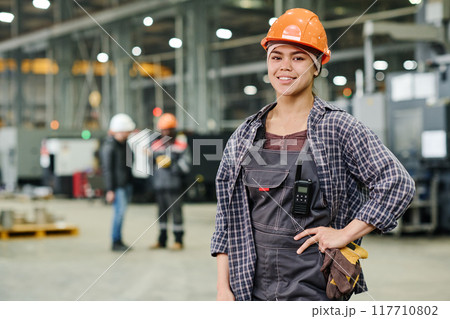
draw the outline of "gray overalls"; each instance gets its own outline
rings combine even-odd
[[[326,295],[326,281],[320,270],[323,260],[323,255],[318,249],[318,244],[312,245],[300,255],[295,252],[307,238],[297,241],[292,238],[305,229],[320,226],[329,226],[331,215],[323,200],[319,185],[315,163],[312,159],[306,143],[301,152],[272,150],[254,146],[247,154],[243,166],[243,177],[249,196],[252,222],[257,258],[252,300],[329,300]],[[313,183],[313,190],[310,213],[304,216],[299,216],[291,212],[293,200],[293,189],[297,166],[297,158],[303,159],[301,179],[311,179]]]

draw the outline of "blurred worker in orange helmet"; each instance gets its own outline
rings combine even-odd
[[[175,238],[172,246],[172,250],[179,250],[183,249],[183,238],[184,232],[181,200],[180,195],[184,177],[190,172],[191,160],[186,135],[177,132],[177,121],[174,115],[170,113],[164,113],[159,119],[157,123],[157,128],[161,134],[161,138],[153,142],[150,148],[151,159],[155,167],[153,177],[153,187],[159,208],[159,219],[160,233],[157,242],[150,247],[153,249],[165,248],[167,244],[168,234],[168,220],[170,214],[172,218],[172,230]]]

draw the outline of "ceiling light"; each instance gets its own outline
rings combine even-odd
[[[421,3],[423,1],[421,0],[409,0],[409,2],[413,5],[417,5]]]
[[[256,87],[252,85],[247,85],[244,89],[244,93],[247,95],[255,95],[257,92],[258,91]]]
[[[268,83],[267,84],[271,83],[270,80],[269,76],[267,75],[269,74],[265,74],[263,77],[263,79],[264,83]]]
[[[272,24],[278,19],[275,17],[271,17],[273,18],[270,18],[268,23],[269,23],[270,26],[274,25]]]
[[[0,21],[6,23],[11,23],[14,19],[14,15],[12,13],[6,12],[0,12]]]
[[[97,60],[102,63],[104,63],[108,62],[109,58],[108,54],[107,54],[103,52],[102,52],[97,55]]]
[[[32,5],[33,3],[33,6],[39,9],[43,9],[44,10],[48,9],[50,6],[50,2],[47,0],[33,0]]]
[[[416,69],[418,65],[416,61],[412,60],[408,60],[404,61],[403,65],[404,69],[409,70],[414,70]]]
[[[339,6],[334,9],[334,13],[337,15],[344,15],[346,12],[346,8],[342,7],[343,6]]]
[[[151,26],[153,23],[153,18],[152,18],[148,16],[143,19],[143,24],[146,26]]]
[[[240,0],[239,3],[239,4],[242,8],[249,9],[253,8],[254,4],[254,1],[250,0]]]
[[[344,76],[335,76],[333,79],[333,83],[337,86],[342,86],[346,85],[347,81],[346,77]]]
[[[329,73],[328,69],[324,68],[323,67],[320,73],[320,76],[325,78],[328,77]]]
[[[385,74],[382,72],[377,72],[375,75],[376,80],[381,82],[382,81],[385,79]]]
[[[171,38],[169,41],[169,46],[173,48],[181,48],[182,46],[182,40],[178,38]]]
[[[228,29],[220,28],[216,31],[216,36],[221,39],[230,39],[232,36],[232,31]]]
[[[142,54],[142,50],[139,46],[135,46],[134,48],[133,46],[132,53],[135,56],[140,56]]]
[[[374,69],[377,70],[382,71],[387,69],[388,67],[388,62],[381,60],[376,60],[378,61],[374,61],[373,66]]]

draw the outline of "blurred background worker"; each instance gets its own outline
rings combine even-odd
[[[129,135],[136,127],[135,123],[127,114],[119,113],[111,118],[109,130],[109,135],[104,144],[101,153],[102,157],[103,173],[106,191],[106,201],[113,204],[112,244],[112,251],[124,251],[130,248],[123,243],[121,231],[125,212],[132,193],[132,179],[131,168],[126,166],[127,140]]]
[[[160,233],[157,243],[151,246],[152,249],[165,248],[167,240],[167,234],[168,214],[171,213],[173,220],[173,231],[175,238],[175,242],[171,249],[180,251],[183,247],[183,234],[184,234],[182,213],[181,200],[180,195],[183,182],[183,178],[190,170],[190,164],[191,162],[188,150],[187,137],[183,134],[177,134],[176,130],[177,124],[175,116],[169,113],[164,113],[158,121],[157,126],[161,133],[161,138],[152,143],[151,148],[151,159],[156,166],[153,177],[153,186],[156,198],[159,208],[159,217]]]

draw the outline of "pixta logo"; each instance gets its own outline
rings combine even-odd
[[[192,144],[192,166],[202,166],[202,158],[208,161],[219,161],[224,160],[237,165],[248,165],[251,160],[255,161],[260,165],[268,165],[260,155],[260,150],[264,148],[265,138],[255,142],[243,139],[231,138],[227,143],[227,152],[225,158],[223,152],[224,140],[220,139],[193,139]],[[153,175],[154,171],[154,165],[152,147],[152,143],[159,149],[164,149],[166,162],[171,160],[172,147],[167,144],[172,144],[170,136],[163,136],[157,132],[153,132],[149,129],[145,129],[129,137],[127,144],[126,166],[133,167],[139,172],[149,175]],[[287,165],[287,161],[288,153],[287,146],[292,145],[297,145],[298,141],[295,139],[283,139],[277,140],[272,139],[269,144],[280,147],[279,165]],[[317,149],[312,147],[307,139],[295,162],[296,165],[309,161],[313,161],[312,154],[317,153]],[[156,168],[164,168],[167,163],[163,160],[159,160]],[[322,163],[318,160],[316,164],[320,165]],[[321,155],[316,157],[320,159]]]
[[[145,129],[130,137],[127,142],[126,164],[129,168],[134,166],[136,170],[142,173],[149,175],[153,175],[154,169],[153,161],[151,158],[151,146],[154,141],[159,140],[159,146],[166,144],[171,140],[171,137],[165,136],[161,138],[161,134],[157,132],[153,132],[149,129]],[[167,148],[166,151],[170,159],[170,148]],[[165,163],[160,163],[159,166],[163,165]]]

